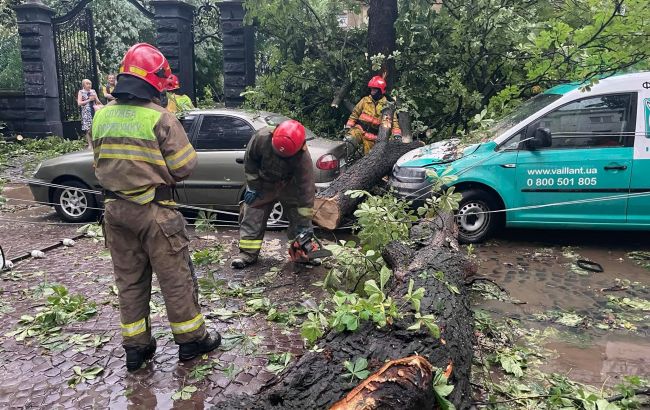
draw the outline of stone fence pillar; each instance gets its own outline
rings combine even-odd
[[[38,137],[50,135],[56,135],[63,136],[63,130],[60,111],[52,20],[55,13],[53,9],[46,6],[38,0],[31,0],[30,2],[14,7],[17,17],[18,29],[21,40],[21,56],[23,64],[23,68],[25,103],[25,115],[22,131],[24,135]]]
[[[156,45],[169,61],[172,72],[178,76],[181,88],[180,92],[187,95],[195,102],[194,65],[194,48],[192,31],[194,7],[190,4],[174,0],[159,0],[150,2],[154,9],[154,19],[156,31]]]
[[[223,45],[224,89],[226,107],[239,107],[244,101],[244,97],[239,96],[247,86],[253,86],[255,82],[255,43],[254,26],[245,26],[243,22],[245,14],[242,0],[233,1],[223,1],[217,4],[220,10],[220,19],[222,31]]]

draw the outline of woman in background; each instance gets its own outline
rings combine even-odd
[[[92,85],[91,81],[87,79],[83,79],[81,83],[82,87],[77,96],[77,103],[81,108],[81,128],[85,135],[89,148],[92,148],[90,137],[90,133],[94,111],[94,104],[100,104],[96,91],[92,89]]]

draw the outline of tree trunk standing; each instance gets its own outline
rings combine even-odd
[[[468,409],[471,401],[470,379],[473,333],[473,315],[470,308],[468,290],[464,285],[465,279],[470,273],[468,261],[459,253],[447,247],[433,247],[425,238],[435,239],[452,235],[447,225],[439,232],[433,232],[438,225],[427,221],[412,232],[416,249],[409,248],[398,242],[389,243],[382,254],[392,269],[403,272],[404,281],[395,276],[388,282],[386,293],[400,303],[407,291],[410,279],[414,279],[414,289],[424,286],[425,294],[421,302],[421,315],[434,314],[442,336],[437,340],[424,327],[416,331],[406,329],[414,323],[413,315],[408,315],[379,330],[373,323],[363,321],[356,332],[340,332],[330,331],[316,344],[324,350],[307,352],[268,388],[255,397],[232,397],[216,405],[216,409],[326,409],[338,402],[358,385],[344,376],[346,371],[342,363],[362,357],[369,361],[368,370],[381,376],[385,361],[407,358],[416,352],[434,366],[444,370],[452,363],[450,382],[455,388],[448,398],[459,409]],[[386,383],[374,383],[371,375],[372,388],[378,387],[370,396],[385,408],[404,409],[435,409],[437,404],[430,397],[432,386],[426,382],[426,372],[414,372],[398,367],[397,377]],[[444,281],[436,279],[433,274],[439,271],[444,272]],[[457,292],[451,290],[449,286],[456,286]],[[425,398],[425,406],[420,398]],[[358,390],[364,389],[362,383]]]
[[[400,140],[389,140],[390,132],[394,110],[392,105],[385,108],[382,114],[382,123],[379,129],[376,144],[367,155],[357,161],[348,169],[333,181],[328,188],[318,193],[315,200],[313,221],[323,228],[332,230],[338,227],[343,217],[352,213],[356,208],[363,198],[352,198],[344,194],[347,190],[368,190],[377,185],[384,177],[390,173],[394,164],[401,156],[414,149],[423,146],[422,142],[418,141],[405,144]]]
[[[398,14],[397,0],[370,0],[368,15],[369,20],[368,29],[368,56],[371,57],[380,53],[387,57],[396,49],[396,33],[395,24]],[[380,75],[384,75],[387,82],[387,89],[391,90],[395,81],[395,64],[393,59],[384,61],[380,71]]]

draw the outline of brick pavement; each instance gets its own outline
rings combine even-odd
[[[182,364],[177,361],[177,347],[173,342],[166,320],[160,293],[153,294],[154,311],[163,310],[152,316],[153,332],[157,335],[158,347],[155,358],[147,367],[133,374],[126,373],[120,336],[117,297],[110,291],[113,283],[111,262],[101,242],[85,237],[70,248],[58,248],[47,253],[46,259],[30,259],[20,263],[12,271],[1,273],[0,324],[3,330],[0,339],[0,407],[107,408],[203,408],[226,394],[254,394],[276,376],[264,369],[268,362],[268,353],[289,351],[296,357],[304,351],[298,328],[267,321],[264,313],[223,321],[213,318],[210,327],[226,334],[234,332],[262,337],[255,352],[241,352],[241,345],[229,351],[218,351],[205,358]],[[33,292],[42,283],[58,283],[66,286],[71,294],[81,294],[97,303],[97,314],[88,320],[64,326],[62,333],[66,335],[101,334],[109,340],[97,349],[71,346],[59,351],[49,351],[33,338],[20,342],[5,334],[16,328],[20,315],[35,313],[46,302]],[[249,286],[273,266],[283,267],[261,296],[269,297],[276,306],[286,306],[302,299],[305,291],[318,295],[320,290],[309,284],[322,279],[323,269],[314,269],[298,275],[291,272],[291,265],[279,262],[283,257],[284,233],[269,232],[260,263],[254,268],[235,273],[225,266],[214,265],[199,268],[199,277],[213,270],[216,278]],[[0,228],[0,242],[11,256],[72,236],[76,227],[61,225],[3,224]],[[244,308],[246,297],[208,297],[201,296],[204,314],[222,306],[232,310]],[[222,243],[229,253],[235,252],[236,230],[216,232],[217,240],[201,240],[195,234],[190,248],[195,249]],[[99,378],[79,384],[76,388],[68,387],[67,382],[73,375],[73,365],[85,368],[97,365],[105,369]],[[236,368],[230,378],[226,371],[215,370],[200,382],[190,380],[189,373],[195,365],[209,363],[216,358],[224,370],[231,364]],[[190,400],[173,402],[171,395],[190,383],[198,388]],[[57,220],[46,215],[42,220]]]

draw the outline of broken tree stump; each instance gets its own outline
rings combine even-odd
[[[395,397],[400,397],[403,408],[427,408],[430,403],[436,399],[431,388],[434,374],[434,368],[424,357],[416,355],[410,357],[389,361],[379,370],[366,379],[341,400],[333,405],[329,410],[369,410],[389,408],[393,408],[395,404]]]
[[[419,330],[407,330],[414,322],[413,315],[408,315],[383,328],[377,328],[373,322],[363,321],[355,332],[330,331],[316,343],[321,349],[307,352],[283,374],[262,392],[254,397],[235,397],[216,404],[216,409],[329,409],[357,386],[344,377],[346,372],[343,363],[362,357],[368,360],[368,370],[374,372],[383,367],[385,362],[411,356],[417,353],[437,368],[445,369],[452,362],[454,367],[448,382],[455,386],[448,399],[460,409],[468,409],[471,402],[470,385],[470,375],[473,352],[473,316],[469,302],[468,290],[463,285],[468,274],[468,264],[464,255],[452,249],[450,244],[437,247],[429,246],[428,237],[431,241],[450,236],[449,232],[442,234],[425,231],[435,229],[437,222],[426,221],[412,231],[416,248],[409,248],[398,242],[389,243],[382,253],[390,267],[395,271],[403,272],[402,280],[396,275],[387,283],[386,293],[391,296],[400,304],[407,291],[410,279],[414,280],[414,289],[424,286],[425,294],[421,302],[421,315],[434,314],[441,331],[441,338],[435,338],[423,327]],[[372,394],[375,399],[382,400],[382,408],[409,409],[435,409],[436,405],[432,400],[423,407],[410,399],[416,396],[406,397],[393,394],[395,385],[387,389],[379,388]],[[427,397],[432,386],[417,383],[412,386],[417,397]],[[436,279],[434,272],[444,272],[443,280]],[[444,226],[442,230],[454,229]]]
[[[351,198],[344,193],[349,190],[369,190],[381,182],[382,178],[390,173],[394,165],[401,156],[414,149],[421,147],[423,143],[419,141],[404,143],[400,140],[389,139],[392,122],[394,107],[389,105],[382,113],[382,123],[379,129],[376,144],[367,155],[357,161],[331,183],[329,187],[317,194],[314,206],[314,214],[313,221],[321,227],[330,230],[336,229],[344,216],[351,214],[356,208],[363,198]]]

